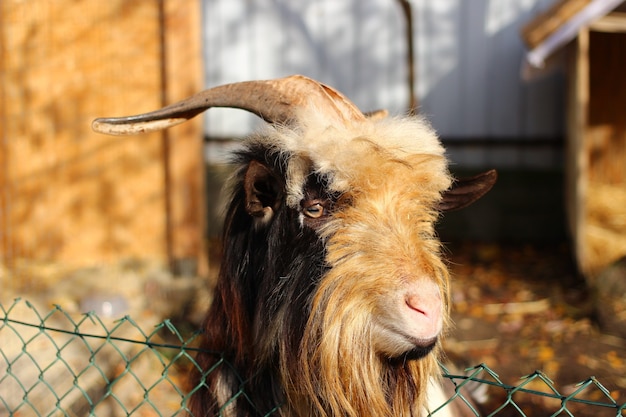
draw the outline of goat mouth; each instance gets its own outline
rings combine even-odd
[[[426,356],[434,349],[436,345],[438,340],[437,336],[423,339],[421,338],[407,337],[413,346],[413,348],[405,352],[401,356],[402,358],[411,359],[420,359]]]
[[[416,344],[414,348],[406,353],[405,352],[404,358],[411,360],[416,359],[420,359],[428,355],[434,348],[436,346],[437,338],[430,340],[427,344],[422,344],[423,341],[420,341],[420,344]]]
[[[432,352],[435,347],[437,343],[437,337],[431,339],[425,340],[417,340],[413,339],[414,347],[411,349],[394,358],[390,358],[390,363],[403,363],[409,360],[417,360],[421,359],[425,357]]]

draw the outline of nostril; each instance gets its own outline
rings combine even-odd
[[[420,297],[413,296],[409,296],[411,297],[407,297],[406,301],[405,301],[408,307],[413,310],[426,316],[430,316],[430,313],[422,304],[419,298]]]
[[[422,296],[416,295],[409,295],[405,298],[405,302],[408,307],[412,310],[421,314],[428,318],[432,319],[436,317],[441,306],[441,300],[439,296],[433,294],[429,297]]]

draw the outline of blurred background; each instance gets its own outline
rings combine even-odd
[[[364,111],[385,108],[392,114],[419,113],[430,121],[446,146],[454,175],[461,176],[492,168],[499,169],[499,181],[491,193],[467,210],[445,216],[438,231],[448,245],[455,282],[457,332],[450,339],[450,352],[469,363],[485,362],[517,376],[546,367],[564,384],[573,384],[580,375],[603,374],[617,393],[626,391],[625,338],[626,170],[626,10],[621,1],[601,0],[298,0],[108,0],[3,0],[0,4],[0,304],[19,296],[75,312],[95,310],[103,314],[152,314],[161,318],[180,317],[194,324],[210,299],[210,289],[218,263],[220,222],[223,206],[222,185],[229,172],[228,153],[261,122],[242,111],[215,109],[197,119],[164,132],[128,137],[109,137],[93,133],[89,125],[95,117],[129,115],[153,110],[210,87],[230,82],[281,77],[299,72],[341,90]],[[581,371],[572,375],[562,372],[561,359]],[[567,350],[577,344],[583,351]]]

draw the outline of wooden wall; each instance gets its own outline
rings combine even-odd
[[[570,47],[572,54],[569,71],[568,139],[566,196],[569,219],[569,227],[574,241],[579,268],[591,280],[613,263],[626,256],[626,125],[623,114],[626,103],[626,82],[623,75],[626,67],[626,14],[612,14],[592,25],[590,29],[581,29],[575,41]],[[607,27],[604,22],[617,23]]]
[[[626,72],[626,15],[621,15],[621,30],[616,32],[591,31],[589,37],[589,109],[585,156],[588,169],[585,201],[586,205],[586,235],[588,248],[586,266],[591,272],[596,272],[622,257],[626,257],[626,82],[624,76]]]
[[[200,120],[175,128],[168,132],[129,137],[102,136],[91,131],[90,124],[94,117],[132,114],[152,110],[202,89],[200,54],[200,6],[197,1],[153,0],[140,1],[108,0],[57,1],[53,0],[2,0],[0,9],[0,260],[11,267],[21,260],[51,261],[81,265],[135,258],[165,261],[186,258],[199,259],[202,248],[203,215],[201,141],[201,124]]]

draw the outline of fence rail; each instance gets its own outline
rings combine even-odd
[[[57,305],[51,310],[31,302],[17,299],[6,305],[0,303],[0,415],[19,416],[72,416],[99,415],[122,416],[185,416],[189,414],[186,404],[189,396],[197,387],[186,386],[185,374],[193,365],[198,333],[184,334],[168,320],[158,323],[139,324],[130,317],[112,321],[91,313],[73,317]],[[502,416],[625,416],[626,403],[619,404],[605,387],[592,376],[566,393],[559,392],[552,381],[539,370],[522,378],[518,385],[505,384],[489,366],[482,364],[468,369],[463,373],[453,372],[442,365],[442,375],[456,385],[455,394],[431,414],[436,417],[440,410],[452,401],[465,401],[462,391],[470,387],[475,392],[478,387],[489,391],[489,410],[476,411],[475,415]],[[243,389],[238,395],[247,396]]]

